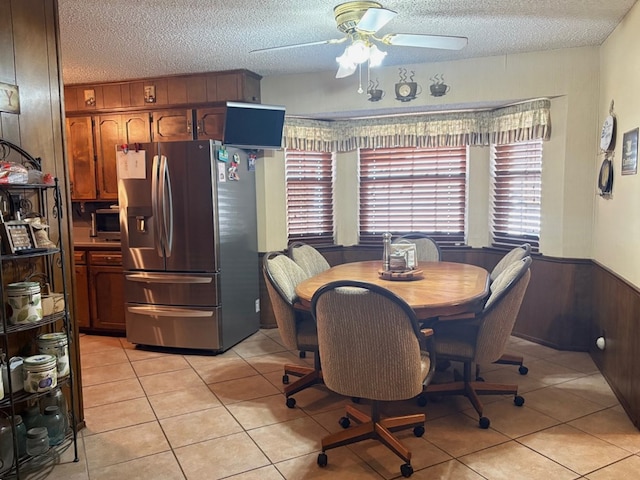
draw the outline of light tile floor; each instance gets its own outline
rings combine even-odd
[[[329,465],[322,469],[315,464],[322,436],[341,429],[337,422],[348,400],[319,385],[296,394],[297,408],[286,408],[282,391],[282,365],[286,362],[311,362],[284,348],[276,329],[260,331],[222,355],[212,356],[159,353],[137,349],[125,339],[84,335],[80,338],[86,427],[79,435],[80,462],[74,463],[68,450],[46,478],[70,480],[146,479],[161,480],[186,479],[190,480],[363,479],[400,478],[400,459],[373,440],[328,451]],[[465,398],[451,397],[427,404],[426,434],[418,439],[409,431],[400,435],[413,452],[414,480],[448,479],[455,480],[568,479],[615,480],[640,478],[640,436],[587,353],[561,352],[513,337],[508,351],[524,354],[530,374],[519,376],[516,366],[483,366],[482,374],[486,381],[518,383],[527,403],[521,408],[514,406],[511,396],[483,397],[485,413],[492,421],[489,430],[479,429],[475,412]],[[384,405],[387,414],[421,411],[414,400]],[[45,478],[42,472],[29,478]]]

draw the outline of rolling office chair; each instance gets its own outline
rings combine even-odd
[[[401,474],[406,477],[412,475],[411,452],[391,432],[411,428],[416,436],[423,436],[424,430],[425,414],[417,414],[382,419],[379,410],[379,402],[403,400],[415,397],[423,391],[423,385],[429,382],[434,372],[433,345],[428,337],[432,334],[431,330],[420,331],[415,314],[407,303],[388,290],[373,284],[351,281],[336,281],[323,286],[312,297],[312,312],[316,321],[320,354],[323,360],[323,377],[326,386],[337,393],[351,397],[371,400],[371,416],[367,415],[350,405],[346,405],[346,416],[339,421],[345,430],[331,434],[322,439],[322,451],[318,457],[318,463],[321,467],[327,464],[326,450],[372,438],[380,441],[406,462],[401,467]],[[349,428],[352,420],[357,424]]]
[[[320,252],[312,246],[301,242],[294,242],[289,245],[288,252],[288,256],[303,269],[308,278],[320,273],[330,268],[329,264]],[[307,353],[303,350],[299,350],[299,358],[305,358]]]
[[[287,407],[293,408],[296,402],[292,395],[308,387],[322,383],[322,375],[318,350],[318,341],[315,323],[310,313],[296,310],[293,305],[297,299],[295,292],[296,285],[307,278],[305,272],[292,260],[282,253],[270,252],[263,257],[263,273],[266,285],[280,335],[284,343],[289,349],[315,352],[314,368],[291,364],[285,364],[283,379]],[[289,375],[300,377],[293,383],[289,385]]]
[[[463,380],[440,384],[430,384],[425,390],[425,394],[448,395],[466,395],[479,415],[479,424],[481,428],[489,428],[490,420],[483,416],[483,407],[478,395],[496,394],[500,395],[514,394],[514,403],[518,406],[524,405],[524,398],[518,395],[518,385],[496,384],[472,380],[472,364],[492,363],[502,356],[516,319],[529,282],[531,258],[527,257],[511,264],[496,278],[491,286],[492,291],[482,311],[472,320],[448,320],[442,318],[434,325],[436,353],[439,359],[464,362]]]
[[[434,261],[441,261],[441,251],[439,246],[433,238],[425,234],[417,232],[413,232],[397,238],[393,243],[395,244],[400,243],[414,243],[416,246],[418,266],[421,262]]]
[[[512,263],[530,255],[531,250],[531,246],[529,243],[525,243],[520,246],[516,247],[503,256],[502,258],[490,273],[490,282],[493,282],[498,276],[506,268]],[[500,364],[517,365],[519,373],[525,376],[528,372],[528,368],[523,364],[524,360],[522,356],[508,353],[504,353],[495,363]],[[479,377],[479,368],[477,366],[476,377]]]

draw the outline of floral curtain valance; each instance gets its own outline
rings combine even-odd
[[[354,150],[360,148],[410,147],[425,147],[475,145],[485,146],[491,143],[501,144],[536,139],[548,140],[551,132],[550,110],[551,100],[543,99],[523,103],[488,111],[453,112],[393,117],[328,121],[286,117],[284,129],[284,147],[309,151],[338,152]]]

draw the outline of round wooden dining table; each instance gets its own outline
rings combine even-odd
[[[303,308],[310,308],[312,296],[320,287],[330,282],[340,280],[351,280],[371,283],[385,287],[406,301],[413,309],[420,320],[441,316],[445,316],[478,311],[482,308],[483,301],[489,293],[489,273],[480,267],[467,264],[448,262],[422,262],[417,269],[422,270],[421,275],[411,280],[388,280],[380,278],[381,261],[365,261],[342,264],[335,266],[298,284],[295,290],[299,298],[299,302]]]

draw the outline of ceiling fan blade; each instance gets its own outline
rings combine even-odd
[[[465,37],[418,34],[387,34],[379,40],[386,45],[418,47],[438,49],[457,50],[463,49],[467,44],[469,40]]]
[[[356,71],[357,67],[355,64],[349,65],[345,65],[339,64],[339,66],[338,70],[336,74],[336,78],[343,78],[347,77],[351,75]]]
[[[282,46],[270,47],[259,49],[251,50],[250,53],[251,53],[280,50],[310,46],[316,45],[329,44],[338,44],[342,43],[347,40],[347,36],[339,39],[332,39],[320,41],[302,43]]]
[[[369,33],[375,33],[387,24],[392,19],[397,15],[397,12],[384,8],[368,8],[356,26],[356,30]]]

